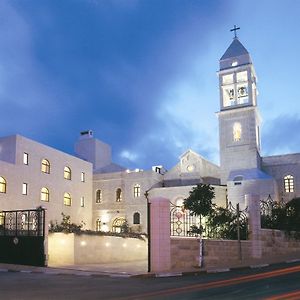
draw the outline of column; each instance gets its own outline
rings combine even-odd
[[[150,208],[150,242],[151,272],[158,272],[169,271],[171,267],[170,239],[170,203],[169,199],[163,198],[161,197],[149,198]]]

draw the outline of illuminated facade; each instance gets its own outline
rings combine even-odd
[[[262,200],[269,195],[276,200],[283,199],[287,201],[300,196],[300,153],[265,157],[261,157],[260,134],[261,119],[257,103],[257,77],[249,53],[236,36],[220,60],[219,79],[220,103],[219,120],[220,166],[216,165],[189,149],[179,158],[179,162],[167,172],[162,166],[155,166],[150,170],[128,170],[112,162],[111,147],[103,142],[93,137],[92,131],[83,131],[75,145],[75,157],[18,135],[0,138],[0,210],[26,209],[44,206],[47,210],[48,221],[61,221],[61,212],[70,216],[72,221],[76,223],[84,222],[86,228],[107,231],[122,231],[125,225],[130,231],[147,232],[147,199],[154,197],[163,197],[168,199],[175,205],[182,205],[183,199],[187,197],[193,186],[200,183],[213,184],[216,193],[215,202],[219,205],[226,205],[227,201],[244,204],[245,194],[258,194]]]

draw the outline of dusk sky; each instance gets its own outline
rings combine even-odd
[[[111,145],[114,162],[128,168],[150,169],[152,165],[162,164],[168,169],[177,163],[178,157],[189,148],[216,163],[219,161],[218,136],[218,121],[215,114],[219,109],[218,73],[218,61],[232,41],[233,35],[230,31],[234,24],[242,28],[238,32],[239,39],[250,53],[258,78],[258,103],[263,120],[262,133],[262,155],[280,154],[300,152],[300,90],[299,86],[300,48],[300,0],[261,0],[243,1],[219,0],[8,0],[0,0],[0,89],[1,117],[0,136],[19,134],[73,155],[74,142],[78,139],[80,131],[92,129],[95,137]]]

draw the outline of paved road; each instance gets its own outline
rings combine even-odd
[[[281,265],[258,269],[247,269],[215,274],[202,274],[198,276],[171,277],[165,278],[112,278],[104,276],[87,276],[43,274],[12,272],[0,272],[0,299],[34,300],[49,299],[83,299],[87,300],[96,299],[212,299],[300,299],[300,263]],[[274,297],[276,295],[282,295],[278,298]]]

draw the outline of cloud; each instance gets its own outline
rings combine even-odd
[[[274,119],[269,121],[263,129],[262,142],[263,152],[267,155],[275,155],[293,153],[300,153],[300,137],[299,133],[300,129],[300,115],[295,114],[293,115],[281,115]]]

